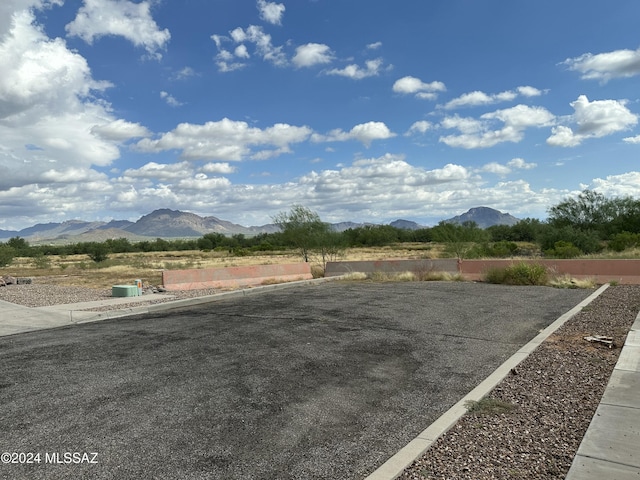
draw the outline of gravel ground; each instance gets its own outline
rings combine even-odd
[[[515,479],[564,479],[603,394],[627,334],[640,309],[640,286],[615,286],[608,289],[587,307],[557,331],[512,372],[487,398],[499,400],[514,406],[510,411],[502,413],[467,414],[402,475],[401,479],[456,480]],[[583,337],[589,335],[606,335],[614,338],[614,348],[586,342]]]
[[[63,286],[38,283],[19,285],[12,285],[0,288],[0,300],[9,302],[33,308],[47,306],[113,299],[111,289],[84,288],[73,286]],[[164,293],[167,299],[156,299],[145,302],[139,301],[125,304],[121,304],[89,309],[85,309],[91,311],[104,311],[165,302],[187,298],[192,298],[210,295],[223,291],[216,289],[201,289],[203,290],[173,291]],[[151,289],[145,289],[146,293],[151,293]]]

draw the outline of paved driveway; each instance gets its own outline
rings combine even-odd
[[[333,282],[281,290],[174,311],[85,324],[0,338],[0,451],[40,453],[39,462],[26,465],[0,464],[0,478],[303,479],[356,479],[364,477],[419,433],[544,327],[592,293],[584,290],[562,290],[543,287],[510,287],[469,283],[357,283]]]

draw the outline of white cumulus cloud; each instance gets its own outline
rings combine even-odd
[[[597,54],[586,53],[578,57],[566,59],[563,63],[571,70],[580,72],[583,79],[594,79],[605,83],[614,78],[626,78],[638,75],[640,74],[640,48],[636,50],[623,49],[615,51]]]
[[[298,68],[305,67],[310,67],[315,65],[331,63],[331,61],[335,58],[329,46],[324,44],[312,43],[308,43],[308,44],[300,46],[296,48],[296,53],[292,59],[293,64]]]
[[[517,169],[529,170],[537,167],[537,164],[532,162],[533,163],[529,163],[524,160],[525,159],[519,158],[515,158],[506,163],[508,166]]]
[[[258,0],[257,5],[258,9],[260,13],[260,18],[265,21],[269,23],[277,25],[281,25],[283,15],[286,10],[284,4],[281,4],[273,2],[269,2],[265,0]]]
[[[591,185],[588,187],[601,193],[608,197],[625,197],[629,196],[637,198],[638,194],[638,185],[640,185],[640,171],[633,171],[622,174],[605,176],[605,178],[597,178],[593,180]]]
[[[480,106],[515,100],[519,96],[532,97],[541,95],[542,91],[530,86],[521,86],[513,90],[504,91],[496,94],[490,94],[480,91],[475,91],[464,94],[448,102],[444,106],[445,109],[452,109],[466,107]]]
[[[433,127],[432,123],[422,120],[424,121],[418,121],[413,123],[409,129],[405,134],[405,136],[408,136],[416,134],[422,134]]]
[[[437,92],[447,91],[446,90],[445,84],[439,81],[435,81],[428,83],[423,82],[418,78],[410,76],[406,76],[397,80],[393,85],[392,90],[397,93],[404,94],[413,94],[418,98],[430,100],[437,98]]]
[[[338,129],[330,131],[327,135],[313,134],[310,139],[315,142],[333,142],[355,140],[362,142],[365,146],[369,147],[374,140],[381,140],[391,138],[397,135],[390,131],[388,127],[382,122],[371,121],[363,124],[356,125],[348,132]]]
[[[41,27],[36,25],[34,15],[29,9],[12,12],[9,30],[0,38],[0,147],[0,188],[19,188],[37,183],[40,189],[57,182],[66,182],[69,175],[103,181],[102,177],[90,168],[94,165],[105,166],[120,156],[118,145],[123,138],[115,133],[116,128],[99,135],[92,129],[115,121],[109,105],[97,98],[111,84],[95,80],[85,59],[78,53],[68,49],[63,39],[49,39]]]
[[[250,127],[246,122],[236,121],[225,118],[216,122],[208,122],[202,125],[184,123],[180,124],[173,130],[162,135],[157,139],[146,138],[137,143],[137,149],[146,152],[159,152],[169,150],[181,150],[181,157],[188,160],[215,160],[240,161],[258,155],[258,159],[290,152],[290,144],[306,141],[312,132],[308,126],[298,127],[285,124],[277,124],[265,129]],[[265,157],[264,151],[254,151],[255,146],[273,146],[277,148]]]
[[[134,138],[147,137],[152,133],[146,128],[138,123],[134,123],[119,119],[108,123],[92,127],[91,133],[105,139],[120,142]]]
[[[614,100],[602,100],[590,102],[586,95],[580,95],[577,100],[570,104],[574,109],[574,114],[570,117],[570,121],[575,124],[574,128],[564,125],[560,125],[552,129],[552,135],[547,139],[547,143],[552,146],[571,147],[579,145],[585,140],[591,138],[598,138],[629,129],[638,123],[638,117],[627,108],[624,101]]]
[[[377,59],[373,60],[369,60],[365,62],[365,67],[363,68],[356,64],[352,64],[340,69],[331,69],[324,72],[328,75],[334,75],[347,77],[356,80],[379,75],[382,69],[384,63],[382,59]]]
[[[499,110],[481,115],[479,119],[469,118],[464,118],[457,116],[447,117],[439,124],[442,128],[459,130],[460,134],[440,137],[439,141],[453,147],[459,147],[467,149],[486,148],[494,146],[500,143],[508,142],[517,143],[523,139],[525,129],[533,127],[538,128],[553,125],[556,117],[543,107],[533,107],[525,105],[518,105],[510,108]],[[502,128],[495,129],[496,121],[502,122]]]
[[[96,38],[110,35],[121,36],[132,42],[136,46],[145,48],[150,56],[161,57],[158,51],[164,49],[171,36],[168,29],[161,30],[151,16],[151,3],[147,1],[136,3],[125,0],[84,0],[84,4],[79,10],[75,19],[66,26],[67,33],[72,36],[78,36],[91,45]]]

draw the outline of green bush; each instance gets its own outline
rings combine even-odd
[[[537,264],[531,264],[522,262],[503,268],[491,268],[485,275],[485,280],[490,283],[498,284],[517,285],[546,285],[548,281],[548,274],[546,269],[543,265]]]
[[[108,258],[108,250],[106,245],[102,243],[92,242],[87,246],[87,254],[91,260],[92,260],[96,263],[105,262]]]
[[[466,256],[468,258],[502,258],[514,256],[518,250],[518,246],[516,243],[507,241],[500,241],[492,243],[485,243],[477,244],[470,248]]]
[[[582,251],[577,247],[573,243],[565,241],[558,241],[554,243],[554,248],[550,249],[544,251],[545,256],[549,257],[554,258],[566,259],[575,258],[582,255]]]
[[[635,234],[628,232],[623,232],[613,236],[608,245],[609,249],[617,252],[621,252],[625,250],[637,247],[640,245],[640,234]]]
[[[5,244],[0,244],[0,267],[2,267],[10,265],[16,255],[16,250],[12,247]]]
[[[33,262],[36,267],[36,268],[43,269],[47,269],[51,268],[51,261],[49,257],[39,252],[33,257]]]

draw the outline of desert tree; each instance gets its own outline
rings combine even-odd
[[[473,221],[469,221],[458,224],[445,221],[441,221],[438,225],[432,228],[432,232],[433,240],[443,243],[447,245],[447,250],[455,255],[459,260],[463,259],[475,244],[487,242],[489,238],[489,233],[482,229]]]
[[[330,226],[322,221],[317,213],[301,205],[296,204],[287,212],[280,212],[272,218],[274,224],[278,226],[282,235],[284,241],[288,244],[295,247],[303,258],[305,262],[309,262],[312,251],[317,248],[322,244],[323,238],[328,238],[330,230]]]

